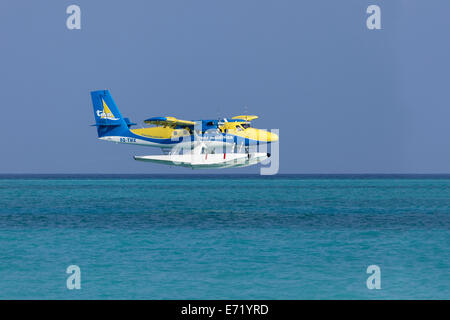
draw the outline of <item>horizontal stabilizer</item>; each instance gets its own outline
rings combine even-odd
[[[137,125],[136,123],[131,122],[129,118],[124,118],[124,120],[126,124],[128,127],[128,128],[132,126]]]
[[[104,123],[103,123],[97,123],[90,126],[98,126],[96,127],[102,126],[117,127],[121,125],[121,124]]]

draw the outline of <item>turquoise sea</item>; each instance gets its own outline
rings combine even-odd
[[[0,299],[450,299],[450,176],[305,176],[297,175],[275,176],[196,175],[176,176],[62,176],[22,176],[6,175],[0,177]],[[68,290],[66,286],[66,267],[77,264],[81,270],[81,290]],[[368,265],[378,265],[381,271],[381,289],[369,290],[366,285]]]

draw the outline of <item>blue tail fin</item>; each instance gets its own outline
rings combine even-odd
[[[96,91],[92,91],[91,94],[95,120],[96,122],[94,126],[97,126],[98,137],[108,136],[112,136],[121,135],[128,130],[129,126],[129,121],[126,121],[122,116],[109,91],[110,90],[100,90]]]

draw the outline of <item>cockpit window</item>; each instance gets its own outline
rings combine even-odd
[[[241,125],[237,125],[236,127],[236,131],[243,131],[243,127],[242,129]]]
[[[251,127],[250,123],[245,123],[241,125],[243,128],[244,129],[250,128]]]

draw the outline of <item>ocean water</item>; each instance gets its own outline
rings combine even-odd
[[[0,176],[0,299],[450,299],[450,176],[215,176],[193,175],[186,176]],[[77,264],[81,270],[81,290],[68,290],[66,267]],[[381,289],[369,290],[366,285],[368,265],[378,265],[381,271]]]

